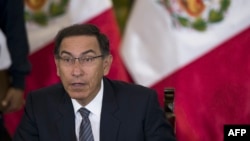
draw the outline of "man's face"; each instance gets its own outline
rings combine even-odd
[[[77,36],[67,37],[62,40],[59,52],[60,59],[55,59],[57,70],[57,74],[61,79],[63,85],[65,89],[71,98],[76,99],[80,104],[85,105],[89,103],[96,95],[100,89],[102,79],[104,75],[108,74],[112,61],[112,56],[110,55],[104,58],[102,57],[96,57],[102,55],[99,46],[97,39],[93,36],[81,35],[83,36]],[[74,63],[70,63],[69,64],[70,60],[74,60]],[[77,59],[71,59],[74,58],[81,58],[80,61]],[[85,59],[93,57],[97,58],[91,59]]]

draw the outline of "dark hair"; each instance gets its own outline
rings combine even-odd
[[[97,38],[99,45],[101,53],[105,56],[109,55],[110,53],[109,45],[109,41],[105,34],[101,33],[97,26],[96,26],[92,24],[75,24],[70,26],[69,26],[60,30],[56,36],[55,39],[55,43],[54,54],[57,58],[59,55],[59,51],[62,40],[67,37],[76,36],[85,35],[90,36],[94,36]]]

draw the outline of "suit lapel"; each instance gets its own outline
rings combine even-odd
[[[107,79],[104,78],[104,92],[103,99],[101,116],[100,133],[100,141],[117,141],[117,137],[119,129],[120,123],[120,122],[115,116],[115,114],[118,109],[118,107],[117,102],[115,98],[115,94],[112,88]]]
[[[56,122],[60,137],[60,140],[63,141],[76,141],[75,130],[75,119],[73,106],[70,98],[66,92],[65,91],[63,96],[60,102],[58,111],[58,115],[55,122]]]
[[[118,107],[117,102],[115,98],[115,94],[112,87],[111,86],[109,80],[108,80],[104,78],[104,91],[102,107],[100,126],[100,141],[117,141],[120,124],[120,122],[115,115],[118,109]],[[75,128],[75,118],[73,106],[70,98],[66,92],[64,90],[62,98],[60,98],[58,110],[58,115],[57,113],[55,122],[57,126],[60,139],[62,141],[68,140],[69,141],[76,141]]]

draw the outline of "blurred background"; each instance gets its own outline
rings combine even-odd
[[[126,22],[128,18],[131,11],[132,5],[133,7],[134,0],[112,0],[113,2],[116,18],[120,28],[121,32],[122,33],[123,33],[125,28]]]
[[[111,52],[115,58],[108,77],[111,79],[117,79],[142,85],[154,89],[158,94],[159,103],[163,108],[165,100],[164,90],[169,89],[174,89],[174,96],[173,100],[175,120],[173,125],[175,130],[178,141],[222,141],[224,136],[223,129],[226,124],[250,124],[250,76],[250,50],[249,46],[250,42],[250,15],[249,10],[250,4],[250,0],[112,0],[39,0],[35,1],[29,0],[25,0],[25,15],[30,47],[30,54],[29,59],[32,65],[32,72],[26,80],[26,95],[30,91],[56,83],[60,80],[56,75],[54,60],[52,52],[54,46],[53,39],[58,30],[71,24],[78,23],[91,23],[97,25],[109,37]],[[18,124],[23,111],[6,115],[6,125],[9,131],[12,135]]]

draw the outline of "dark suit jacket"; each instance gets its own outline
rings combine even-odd
[[[102,108],[100,126],[100,141],[174,141],[175,139],[172,128],[166,119],[163,110],[159,107],[156,92],[147,88],[141,86],[133,85],[118,81],[114,81],[104,78],[104,91]],[[14,141],[76,141],[75,132],[75,119],[73,107],[71,100],[61,84],[57,84],[31,93],[28,96],[24,115],[18,128],[14,136]]]

